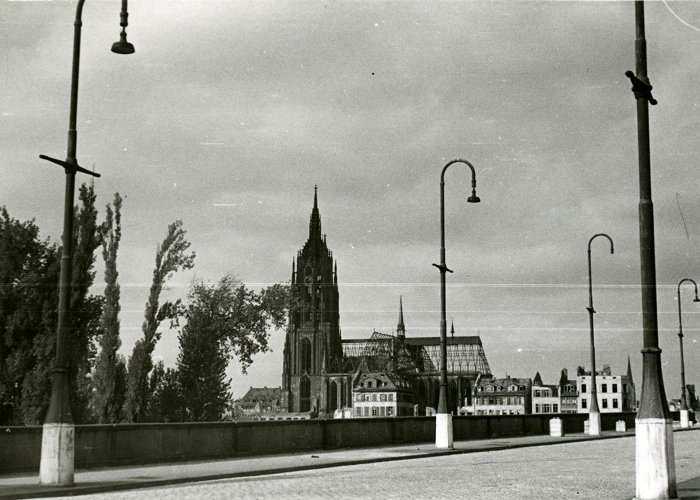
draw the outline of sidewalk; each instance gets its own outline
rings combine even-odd
[[[186,462],[163,465],[147,465],[76,471],[74,487],[42,486],[38,484],[38,474],[17,474],[0,476],[0,498],[30,498],[68,496],[126,490],[229,478],[257,476],[312,469],[430,457],[452,454],[459,454],[568,443],[601,439],[611,439],[635,435],[631,432],[604,432],[600,437],[592,437],[582,434],[573,434],[560,438],[538,436],[454,442],[454,450],[438,450],[430,443],[344,450],[322,450],[295,454],[237,458],[203,462]],[[700,498],[700,477],[677,484],[680,498]]]

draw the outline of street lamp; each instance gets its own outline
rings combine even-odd
[[[680,281],[678,285],[677,292],[679,327],[680,354],[681,366],[681,383],[682,387],[681,398],[680,423],[681,427],[685,428],[689,427],[689,415],[686,394],[684,359],[683,342],[683,336],[681,312],[681,299],[680,288],[682,283],[687,281],[693,283],[695,290],[695,297],[693,302],[700,302],[700,298],[698,296],[698,289],[697,284],[693,279],[685,278]]]
[[[72,71],[67,156],[65,161],[43,155],[39,157],[63,167],[65,175],[64,226],[63,224],[61,267],[60,273],[55,366],[53,372],[51,398],[43,426],[40,468],[40,483],[46,485],[55,485],[68,486],[74,484],[74,426],[71,408],[69,378],[70,356],[70,304],[72,272],[73,220],[73,208],[75,185],[75,174],[80,172],[97,177],[100,175],[79,166],[76,156],[77,133],[76,124],[82,18],[82,9],[85,0],[78,0],[74,28]],[[114,53],[127,54],[135,52],[133,46],[127,42],[125,29],[127,25],[127,0],[122,0],[121,21],[122,30],[119,41],[111,47]]]
[[[589,411],[589,435],[595,436],[600,435],[600,414],[597,399],[596,371],[595,356],[594,333],[594,316],[595,311],[593,307],[592,288],[591,255],[591,243],[597,237],[606,237],[610,242],[610,253],[614,255],[614,246],[613,241],[607,234],[599,233],[592,236],[588,243],[588,270],[589,292],[589,306],[587,309],[589,313],[590,333],[591,374],[591,403]]]
[[[440,217],[441,243],[440,264],[432,264],[440,270],[441,278],[441,311],[440,334],[440,373],[439,398],[436,419],[436,448],[453,448],[453,437],[452,416],[447,410],[447,376],[446,361],[447,357],[446,322],[446,272],[454,272],[445,265],[445,226],[444,203],[444,178],[445,172],[449,166],[455,163],[463,163],[471,169],[472,175],[472,194],[467,199],[467,203],[477,203],[481,200],[476,194],[476,179],[474,166],[466,160],[456,159],[446,164],[441,172],[440,193]]]
[[[649,104],[656,105],[657,101],[653,98],[647,72],[646,44],[643,0],[635,0],[635,28],[636,32],[635,49],[636,74],[631,71],[626,72],[632,83],[632,88],[636,101],[639,177],[639,217],[643,344],[642,354],[643,366],[643,381],[639,407],[635,423],[636,485],[636,499],[662,499],[675,498],[677,494],[673,438],[673,422],[670,415],[666,398],[661,367],[661,350],[658,344],[658,323],[656,293],[655,256],[653,206],[651,195],[651,175],[649,133]]]

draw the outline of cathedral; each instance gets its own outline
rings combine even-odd
[[[403,317],[403,304],[399,298],[399,318],[395,336],[374,331],[369,338],[342,340],[339,322],[339,301],[337,264],[322,232],[316,187],[310,221],[308,239],[293,261],[291,281],[292,298],[283,356],[282,407],[291,413],[332,413],[336,410],[352,409],[355,396],[361,396],[360,381],[370,375],[383,380],[390,380],[407,389],[415,414],[424,415],[437,407],[440,369],[440,337],[407,337]],[[487,377],[491,375],[480,338],[476,336],[454,336],[454,325],[447,339],[448,409],[456,413],[460,407],[470,404],[474,385],[478,376]]]

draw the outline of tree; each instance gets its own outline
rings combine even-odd
[[[93,269],[95,260],[94,251],[100,245],[101,239],[97,223],[96,198],[93,187],[83,184],[80,188],[79,198],[80,206],[75,208],[74,245],[70,302],[71,345],[69,378],[73,416],[76,423],[90,422],[88,377],[96,354],[93,344],[99,330],[99,319],[102,308],[102,297],[87,295],[96,275]],[[32,341],[32,366],[22,382],[21,409],[24,424],[37,424],[42,422],[48,406],[56,344],[56,312],[58,301],[58,279],[60,265],[53,265],[46,269],[48,273],[37,286],[43,286],[52,295],[30,314],[34,322],[40,318],[40,328],[36,329]],[[60,249],[55,256],[56,264],[60,263]]]
[[[156,343],[159,339],[161,334],[158,330],[161,323],[167,319],[173,319],[177,314],[179,301],[174,303],[167,301],[160,306],[160,295],[164,284],[175,272],[192,268],[194,264],[195,252],[188,253],[190,244],[185,238],[185,231],[182,227],[182,222],[178,220],[169,225],[166,237],[156,253],[156,262],[148,300],[145,309],[145,317],[142,327],[143,337],[136,342],[131,356],[128,362],[127,379],[127,388],[124,409],[126,422],[136,422],[146,414],[148,398],[148,376],[153,367],[152,354]]]
[[[145,420],[152,422],[179,422],[184,420],[184,404],[182,392],[179,382],[179,375],[176,369],[169,368],[165,368],[163,362],[157,363],[152,371],[149,383],[151,395]]]
[[[0,424],[7,425],[22,423],[22,395],[26,376],[32,369],[35,363],[35,339],[51,334],[55,328],[56,288],[59,271],[58,251],[55,245],[39,239],[39,229],[33,221],[21,222],[11,217],[4,206],[0,210]]]
[[[105,300],[100,322],[100,328],[102,332],[99,342],[100,350],[95,363],[95,369],[92,380],[92,408],[98,423],[117,423],[121,417],[121,406],[123,402],[123,388],[118,387],[120,376],[120,370],[124,370],[123,361],[120,367],[117,352],[121,344],[119,315],[120,309],[120,287],[118,283],[117,256],[121,235],[121,216],[122,198],[119,193],[115,193],[112,205],[107,204],[106,209],[105,221],[101,227],[102,237],[102,253],[105,264],[104,276],[106,284],[104,294]]]
[[[281,328],[285,323],[290,291],[287,286],[277,284],[256,293],[230,276],[225,276],[216,285],[199,281],[192,284],[188,297],[188,305],[184,314],[186,322],[179,335],[180,351],[177,364],[177,370],[185,408],[184,414],[188,421],[211,421],[220,419],[230,399],[230,381],[226,377],[226,368],[233,355],[240,361],[244,374],[251,363],[254,354],[269,350],[268,341],[271,328]]]

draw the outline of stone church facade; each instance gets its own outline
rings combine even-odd
[[[370,373],[377,379],[385,378],[406,380],[414,404],[415,414],[425,414],[437,407],[440,368],[439,337],[406,337],[401,300],[399,307],[399,320],[395,336],[374,331],[370,338],[342,340],[339,322],[339,304],[337,264],[322,232],[317,193],[315,188],[308,238],[292,263],[291,285],[293,304],[290,310],[283,356],[282,407],[291,413],[321,412],[332,413],[336,410],[352,408],[355,399],[353,393]],[[447,338],[448,409],[454,412],[469,403],[477,376],[491,376],[480,338],[476,336],[454,336],[454,325],[451,336]]]

